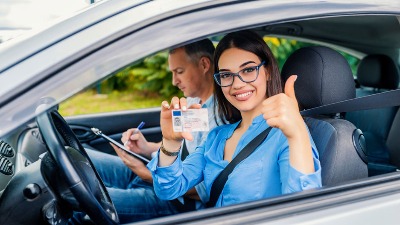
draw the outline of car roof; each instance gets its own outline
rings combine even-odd
[[[59,93],[53,95],[59,102],[126,65],[158,51],[193,40],[238,29],[253,28],[265,35],[270,34],[310,39],[344,47],[357,51],[360,55],[385,50],[385,45],[397,47],[397,52],[386,52],[398,59],[399,40],[398,25],[399,2],[395,0],[378,2],[373,0],[359,1],[328,0],[316,2],[311,0],[295,1],[238,1],[226,0],[222,1],[196,0],[187,1],[173,0],[150,1],[140,0],[122,1],[114,0],[100,2],[79,12],[71,17],[66,18],[55,25],[37,32],[25,38],[0,45],[0,83],[7,84],[0,89],[0,122],[8,121],[11,127],[17,126],[11,112],[17,110],[24,114],[23,122],[32,118],[32,110],[26,108],[33,107],[43,93],[60,89]],[[357,33],[352,25],[360,22],[369,28],[365,33]],[[76,74],[85,74],[84,78],[71,83]],[[371,17],[382,14],[381,20]],[[368,43],[363,37],[376,40]],[[132,41],[141,44],[133,47]],[[327,35],[317,30],[327,30]],[[117,49],[111,55],[110,48]],[[61,94],[61,88],[68,89]],[[336,35],[330,34],[333,29]],[[40,84],[47,89],[39,88]],[[354,17],[362,14],[362,18]]]
[[[0,52],[6,52],[8,56],[0,55],[0,73],[13,65],[58,42],[83,30],[109,18],[119,14],[127,10],[146,4],[156,2],[158,7],[153,8],[144,15],[150,16],[160,14],[167,11],[173,11],[183,7],[197,3],[205,2],[211,0],[195,0],[187,1],[165,0],[158,1],[144,0],[131,0],[123,1],[119,0],[113,1],[102,1],[98,1],[98,2],[67,16],[57,20],[57,21],[44,27],[33,30],[25,35],[15,38],[0,45]],[[142,14],[131,18],[128,23],[133,24],[148,19],[147,17]]]

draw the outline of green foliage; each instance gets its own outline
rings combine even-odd
[[[161,96],[168,98],[174,95],[179,95],[179,89],[172,85],[172,74],[168,68],[168,52],[161,52],[149,57],[138,63],[127,67],[117,73],[115,77],[118,81],[114,82],[115,86],[123,89],[127,89],[136,91],[140,91],[145,94],[148,93],[157,93]]]
[[[273,37],[264,37],[264,39],[269,47],[276,58],[278,62],[279,68],[282,69],[282,67],[286,60],[292,52],[303,47],[311,46],[315,44],[313,44],[304,42],[299,42],[295,40],[286,39]],[[339,53],[343,55],[348,62],[350,66],[353,73],[354,74],[356,74],[357,67],[360,60],[357,58],[351,55],[336,49]]]
[[[162,52],[150,57],[146,58],[141,65],[131,70],[131,74],[136,81],[133,87],[138,90],[145,90],[157,92],[158,91],[160,95],[165,96],[171,96],[172,94],[176,94],[177,90],[172,84],[172,75],[168,68],[168,64],[167,60],[168,54],[167,52]]]
[[[311,46],[311,44],[302,42],[299,42],[295,40],[291,40],[287,39],[272,37],[264,37],[264,39],[271,50],[273,54],[277,60],[280,70],[281,69],[286,60],[291,53],[300,48],[308,46]]]

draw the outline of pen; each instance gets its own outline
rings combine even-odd
[[[145,124],[146,123],[142,121],[137,127],[137,128],[132,134],[132,135],[137,134],[140,130]],[[124,144],[124,146],[126,146],[130,139],[129,137],[128,139]]]
[[[137,134],[140,130],[142,127],[143,129],[143,127],[145,124],[146,123],[142,121],[137,127],[137,130],[134,131],[133,134]]]

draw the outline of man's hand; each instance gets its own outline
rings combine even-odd
[[[145,164],[140,160],[131,155],[113,144],[111,144],[117,154],[121,159],[125,165],[129,168],[138,176],[143,180],[147,182],[151,183],[153,182],[151,173],[147,168]]]
[[[130,129],[123,133],[121,140],[124,144],[126,148],[136,153],[146,157],[150,159],[153,152],[157,151],[160,146],[160,143],[158,143],[148,142],[140,131],[136,133],[137,129],[135,128],[131,129]]]

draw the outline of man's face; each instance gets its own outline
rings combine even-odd
[[[189,58],[183,48],[179,48],[169,55],[168,63],[169,61],[169,69],[171,70],[173,77],[172,81],[173,85],[178,87],[184,94],[185,97],[200,97],[200,93],[202,92],[202,87],[205,85],[201,82],[205,82],[203,78],[204,76],[204,71],[201,67],[200,62],[195,63],[189,60]]]

